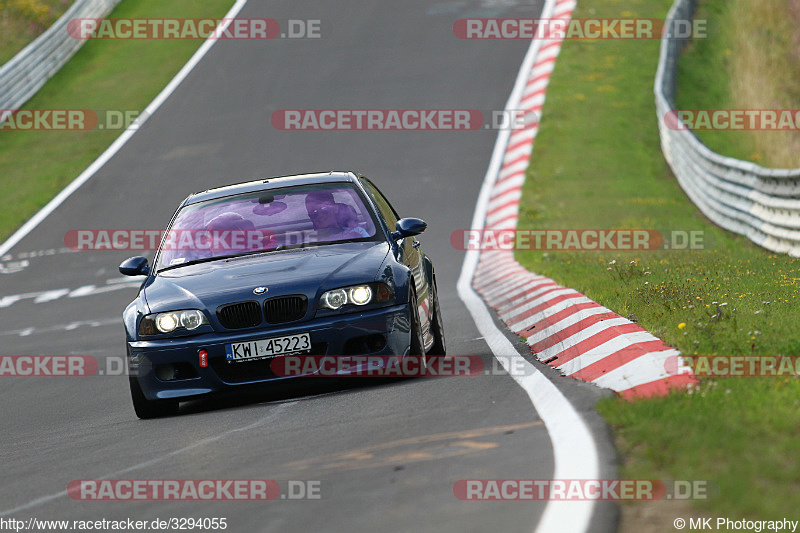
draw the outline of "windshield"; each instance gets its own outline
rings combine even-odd
[[[157,261],[157,270],[200,261],[272,250],[357,240],[376,240],[376,225],[360,194],[350,184],[336,183],[276,189],[217,199],[187,206],[181,209],[163,240]]]

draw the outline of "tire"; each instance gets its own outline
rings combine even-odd
[[[178,414],[179,402],[174,400],[147,400],[143,393],[136,377],[129,377],[130,388],[133,405],[136,415],[141,419],[151,419]]]
[[[438,298],[438,290],[436,286],[435,278],[433,278],[431,289],[433,294],[432,301],[433,310],[431,322],[431,331],[434,336],[434,344],[427,354],[443,358],[446,354],[446,343],[442,316]]]
[[[427,360],[424,348],[424,344],[417,306],[416,292],[412,287],[409,299],[410,325],[410,350],[409,355],[418,359],[420,371],[427,370]],[[413,279],[409,281],[413,285]]]

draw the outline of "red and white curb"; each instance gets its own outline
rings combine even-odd
[[[592,383],[612,390],[627,398],[667,394],[671,388],[678,388],[697,383],[697,379],[679,356],[679,352],[635,324],[572,289],[560,286],[551,279],[529,272],[514,259],[512,251],[480,252],[472,286],[515,334],[523,336],[539,360],[558,369],[564,375]],[[484,229],[516,229],[523,185],[538,128],[538,120],[530,128],[511,131],[497,174],[486,197]],[[541,118],[547,86],[562,44],[562,39],[547,39],[541,43],[515,108]],[[576,5],[575,0],[556,0],[552,17],[569,21]]]

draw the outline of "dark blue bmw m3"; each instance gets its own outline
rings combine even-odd
[[[424,220],[400,217],[379,189],[367,178],[344,171],[272,178],[208,190],[189,196],[176,210],[151,266],[145,257],[134,257],[120,264],[121,274],[146,277],[137,296],[124,312],[133,406],[141,419],[178,413],[179,402],[227,391],[233,391],[291,377],[274,372],[276,358],[300,355],[335,358],[358,355],[413,357],[424,367],[427,356],[445,355],[445,341],[433,266],[415,238],[427,228]],[[359,363],[335,367],[339,373],[357,372]],[[348,362],[367,359],[347,357]]]

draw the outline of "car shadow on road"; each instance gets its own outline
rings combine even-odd
[[[282,382],[264,384],[234,393],[217,395],[211,397],[188,401],[181,404],[178,416],[195,415],[219,410],[245,408],[261,404],[277,404],[281,403],[308,400],[314,400],[324,396],[335,394],[350,394],[357,393],[366,389],[386,387],[401,386],[409,382],[411,378],[296,378]]]

